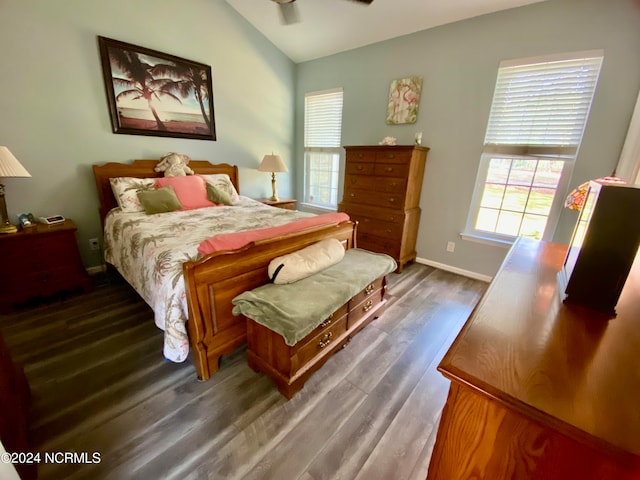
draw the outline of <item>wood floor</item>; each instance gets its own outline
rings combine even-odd
[[[207,381],[198,383],[192,363],[174,364],[162,359],[162,333],[153,324],[151,310],[126,284],[114,279],[94,292],[0,317],[0,327],[15,360],[24,366],[33,394],[32,440],[34,451],[43,452],[99,452],[100,464],[40,464],[40,479],[86,478],[91,479],[276,479],[282,480],[425,479],[440,415],[449,385],[435,368],[484,291],[487,284],[414,263],[389,279],[387,310],[323,366],[289,402],[284,399],[266,376],[253,372],[246,364],[244,347],[222,360],[220,371]]]

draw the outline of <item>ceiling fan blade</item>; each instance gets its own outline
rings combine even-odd
[[[359,3],[371,4],[374,1],[372,0],[351,0]]]
[[[294,2],[288,3],[280,3],[279,6],[280,14],[282,22],[287,25],[300,22],[300,20],[297,8]]]

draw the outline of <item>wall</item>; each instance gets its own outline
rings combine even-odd
[[[31,212],[35,215],[61,214],[73,219],[78,225],[78,240],[86,266],[101,264],[99,252],[88,251],[88,238],[101,236],[97,197],[91,166],[111,161],[126,162],[141,158],[157,158],[169,151],[186,152],[191,158],[239,164],[241,193],[255,197],[270,195],[270,175],[255,171],[263,154],[273,151],[281,154],[290,167],[290,174],[278,174],[279,191],[283,197],[292,195],[293,164],[292,159],[295,65],[222,0],[108,0],[2,0],[0,6],[0,63],[0,145],[7,146],[31,174],[33,178],[5,179],[9,213],[13,224],[19,212]],[[97,41],[99,35],[123,41],[210,65],[212,69],[217,142],[209,141],[112,134]]]
[[[553,0],[458,22],[298,65],[296,112],[296,150],[298,158],[302,158],[304,93],[342,86],[344,90],[343,145],[377,144],[386,135],[395,136],[400,144],[412,144],[415,132],[423,131],[423,145],[430,147],[421,200],[422,215],[417,248],[417,257],[483,275],[494,275],[506,252],[505,248],[463,240],[459,236],[465,225],[475,180],[499,62],[504,59],[519,58],[562,52],[604,49],[605,58],[589,121],[570,185],[575,186],[588,179],[610,174],[615,167],[622,147],[640,85],[640,7],[631,0]],[[392,79],[413,75],[422,76],[424,80],[418,123],[411,125],[387,126],[385,120],[389,85]],[[567,244],[576,219],[575,211],[562,214],[554,239]],[[446,241],[456,241],[455,253],[446,253]],[[297,191],[302,192],[302,168],[298,168]]]

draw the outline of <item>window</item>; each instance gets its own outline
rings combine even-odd
[[[602,51],[506,62],[500,64],[478,175],[466,228],[465,235],[510,242],[517,236],[525,236],[537,239],[550,239],[556,226],[564,198],[558,192],[565,193],[568,189],[568,182],[579,148],[591,105],[602,61]]]
[[[336,209],[338,201],[338,191],[339,169],[341,149],[341,134],[343,93],[342,88],[305,94],[304,148],[305,172],[305,202],[312,205]]]

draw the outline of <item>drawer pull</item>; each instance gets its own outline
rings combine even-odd
[[[331,341],[332,336],[332,332],[328,332],[328,333],[324,335],[322,339],[319,341],[318,346],[319,348],[323,348],[328,345]]]
[[[388,199],[389,203],[393,203],[397,200],[393,197],[391,197]]]
[[[391,159],[395,158],[395,154],[387,154],[387,158]]]
[[[356,168],[356,170],[361,171],[363,170],[363,166],[361,165],[357,165]]]
[[[364,294],[368,296],[369,295],[375,290],[375,287],[373,283],[368,285],[367,285],[364,291]]]
[[[397,186],[397,183],[396,182],[392,182],[388,185],[393,188]]]
[[[350,193],[350,197],[353,198],[355,197],[355,194],[354,193]]]
[[[332,318],[330,317],[322,323],[321,322],[320,327],[324,328],[325,327],[329,326],[332,322]]]
[[[393,167],[387,167],[386,169],[385,167],[385,172],[386,172],[390,173],[394,171]]]
[[[368,312],[373,306],[373,301],[370,299],[364,304],[363,309],[364,312]]]

